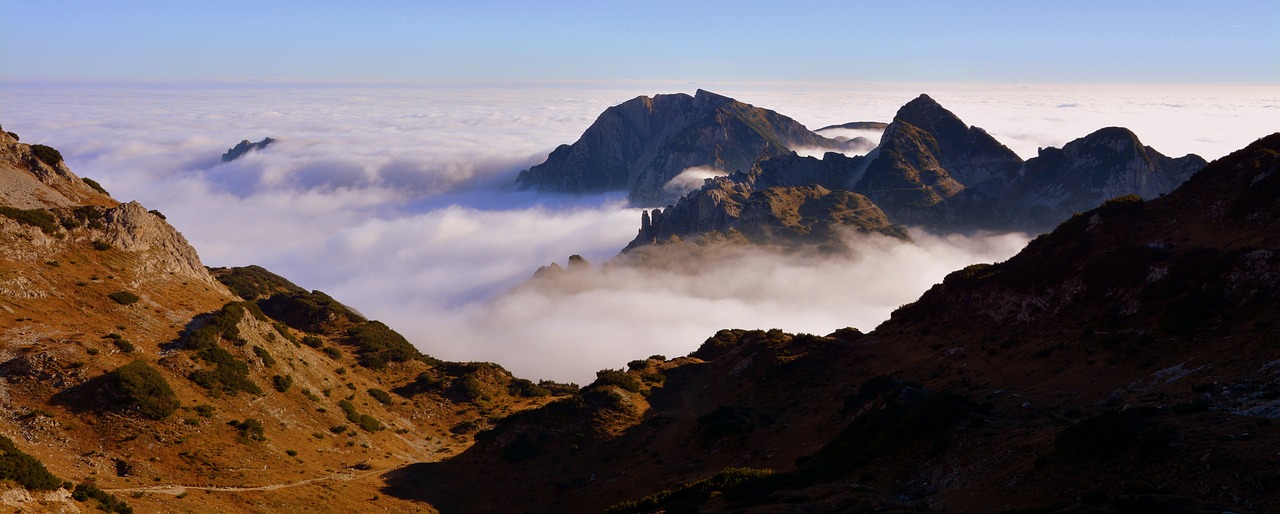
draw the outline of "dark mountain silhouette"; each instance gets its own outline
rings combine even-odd
[[[659,204],[674,199],[662,186],[689,167],[704,167],[727,171],[744,171],[759,157],[788,153],[799,147],[841,148],[844,143],[817,135],[786,116],[699,89],[694,96],[680,94],[641,96],[605,110],[574,144],[560,146],[551,153],[545,162],[522,172],[516,181],[520,188],[569,193],[596,193],[610,191],[628,191],[630,200],[641,205]]]
[[[221,160],[222,163],[230,162],[242,157],[251,151],[260,150],[265,148],[277,140],[266,136],[263,140],[256,142],[251,142],[247,139],[242,141],[233,147],[229,149],[222,155]]]

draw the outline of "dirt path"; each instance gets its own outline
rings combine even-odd
[[[290,482],[253,486],[203,486],[181,485],[164,485],[128,488],[102,489],[110,493],[126,493],[139,492],[178,495],[190,490],[228,492],[259,491],[269,491],[300,486],[323,481],[352,481],[403,467],[403,465],[383,470],[370,470],[359,472],[352,470],[345,470],[324,476]]]

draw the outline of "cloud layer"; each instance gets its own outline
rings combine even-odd
[[[868,331],[898,305],[912,300],[951,269],[1010,256],[1025,240],[1021,235],[939,239],[918,233],[916,247],[875,240],[856,240],[857,259],[815,261],[751,253],[717,262],[701,274],[617,271],[597,274],[573,291],[506,290],[526,280],[537,267],[577,253],[598,264],[609,259],[636,234],[640,215],[618,196],[566,197],[505,190],[517,171],[541,160],[558,144],[573,142],[604,108],[638,95],[706,88],[789,115],[812,128],[862,119],[888,121],[899,106],[925,91],[968,122],[985,128],[1024,157],[1108,125],[1127,126],[1160,152],[1218,157],[1270,131],[1278,103],[1266,88],[1184,87],[783,85],[618,83],[599,85],[509,85],[291,86],[159,85],[137,86],[14,85],[0,89],[0,122],[25,140],[57,146],[76,173],[97,179],[120,200],[136,199],[160,211],[194,243],[207,265],[222,266],[260,264],[308,288],[323,290],[374,318],[386,321],[431,355],[458,360],[495,360],[525,376],[585,381],[596,370],[655,353],[684,355],[720,327],[775,328],[820,333],[851,325]],[[269,135],[278,143],[231,163],[219,164],[218,156],[242,139],[258,140]]]

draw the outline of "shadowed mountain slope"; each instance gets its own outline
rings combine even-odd
[[[634,360],[626,370],[605,370],[577,396],[507,418],[456,459],[392,472],[388,494],[428,500],[444,512],[595,512],[821,512],[894,511],[1177,512],[1270,511],[1280,507],[1273,452],[1280,439],[1280,349],[1273,345],[1280,333],[1280,196],[1280,134],[1273,134],[1204,168],[1179,189],[1153,201],[1124,196],[1070,218],[1005,263],[972,266],[952,274],[868,335],[849,328],[824,337],[768,331],[723,330],[687,358]]]

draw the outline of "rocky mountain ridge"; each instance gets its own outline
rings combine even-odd
[[[1118,195],[1133,194],[1149,199],[1172,190],[1206,163],[1195,154],[1172,159],[1140,143],[1133,133],[1123,128],[1105,128],[1065,144],[1062,149],[1048,148],[1026,162],[982,129],[968,125],[925,94],[904,105],[885,128],[879,146],[866,155],[854,157],[829,152],[820,159],[789,154],[762,157],[740,172],[706,181],[701,189],[691,192],[669,207],[645,213],[638,235],[626,248],[662,242],[673,236],[687,239],[733,227],[743,199],[769,189],[816,186],[856,194],[870,201],[888,219],[819,219],[808,223],[875,232],[892,225],[916,225],[933,231],[1008,230],[1042,232],[1076,212]],[[780,219],[769,219],[767,224],[777,227],[786,224]],[[788,244],[823,242],[791,238]]]
[[[670,199],[663,186],[688,168],[701,167],[727,171],[743,170],[760,157],[788,153],[797,147],[842,149],[845,143],[820,136],[789,117],[699,89],[694,95],[676,94],[641,96],[605,110],[574,144],[557,147],[544,162],[520,173],[516,184],[524,189],[570,193],[596,193],[610,191],[628,191],[631,201],[638,204],[662,204]]]
[[[276,140],[270,137],[266,137],[258,142],[251,142],[247,139],[243,140],[233,147],[227,150],[220,158],[220,162],[225,163],[233,161],[242,157],[250,152],[264,149],[268,146],[276,142]]]

